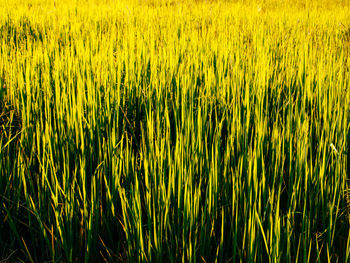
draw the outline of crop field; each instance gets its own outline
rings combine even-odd
[[[129,0],[0,0],[0,262],[263,262],[350,262],[350,0]]]

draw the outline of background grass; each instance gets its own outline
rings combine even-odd
[[[350,138],[349,123],[350,111],[349,70],[350,30],[349,1],[281,1],[269,0],[257,2],[232,1],[96,1],[8,0],[0,3],[0,175],[0,257],[5,262],[138,262],[280,262],[348,262],[350,253],[349,212]]]

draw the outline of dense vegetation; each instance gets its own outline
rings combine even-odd
[[[350,262],[349,212],[350,140],[350,1],[324,0],[268,0],[259,2],[231,1],[167,1],[61,0],[9,0],[0,2],[0,258],[7,262],[162,262]]]

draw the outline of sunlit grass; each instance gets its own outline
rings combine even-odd
[[[137,1],[9,0],[0,4],[0,259],[12,261],[51,262],[280,262],[348,262],[350,254],[349,212],[350,138],[349,124],[350,104],[350,29],[349,2],[345,1],[208,1]]]

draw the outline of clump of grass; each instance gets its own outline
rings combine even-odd
[[[32,262],[163,262],[268,262],[349,261],[350,243],[348,208],[348,175],[350,170],[349,93],[347,30],[349,26],[348,9],[328,0],[303,2],[266,0],[258,13],[256,2],[226,1],[137,1],[92,0],[87,2],[28,0],[26,4],[16,0],[0,3],[0,66],[1,86],[0,137],[0,258]]]
[[[3,84],[1,89],[0,90],[0,134],[2,138],[6,138],[12,140],[12,138],[17,137],[17,136],[20,131],[22,127],[21,118],[19,114],[13,105],[6,98],[6,90],[7,88],[5,84]]]

